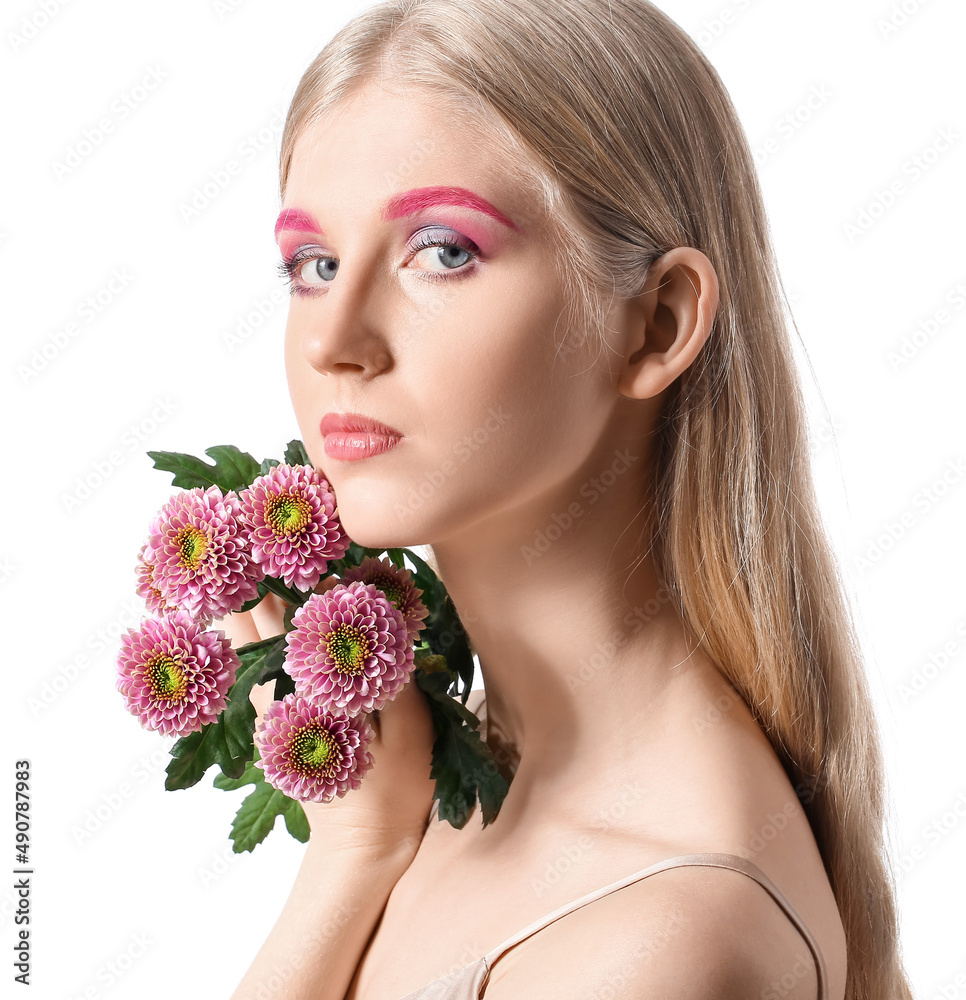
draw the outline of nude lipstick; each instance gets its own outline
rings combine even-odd
[[[320,431],[323,437],[325,454],[330,458],[347,461],[359,460],[380,454],[396,446],[403,437],[402,433],[374,419],[358,413],[339,413],[329,412],[324,415],[320,423]]]

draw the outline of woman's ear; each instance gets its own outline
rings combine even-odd
[[[719,288],[716,274],[708,256],[693,247],[677,247],[660,256],[652,263],[643,289],[637,296],[622,303],[622,365],[617,386],[619,393],[631,398],[644,399],[656,396],[671,384],[694,360],[710,334],[718,306]]]

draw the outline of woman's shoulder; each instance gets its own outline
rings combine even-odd
[[[560,975],[560,995],[589,996],[615,976],[631,991],[612,996],[656,995],[701,997],[704,983],[712,983],[715,997],[756,995],[777,997],[815,999],[819,985],[815,961],[801,933],[762,883],[745,871],[716,866],[686,865],[669,868],[609,893],[553,923],[531,938],[527,948],[512,949],[495,966],[487,997],[523,995]],[[719,758],[694,793],[696,809],[668,836],[628,810],[624,824],[609,811],[606,837],[601,836],[599,816],[592,818],[589,836],[610,843],[616,857],[639,858],[639,869],[697,851],[739,856],[775,888],[811,932],[826,965],[830,1000],[842,1000],[846,974],[846,942],[840,915],[803,804],[759,727],[750,718],[736,722],[730,738],[722,726],[711,748]],[[472,690],[466,704],[487,728],[484,691]],[[587,977],[578,989],[574,977]]]
[[[496,1000],[532,993],[580,996],[593,995],[608,983],[615,998],[654,995],[701,997],[755,996],[814,999],[818,994],[815,962],[802,935],[765,888],[746,873],[729,868],[689,865],[667,869],[608,893],[543,928],[523,946],[509,949],[494,966],[486,995]],[[726,765],[708,778],[719,792],[695,794],[704,806],[695,814],[696,824],[684,822],[671,837],[652,838],[628,812],[626,825],[609,814],[606,836],[601,835],[599,817],[592,817],[588,837],[609,843],[614,856],[628,858],[627,872],[696,851],[736,855],[745,859],[778,889],[813,934],[826,964],[831,1000],[842,1000],[845,980],[845,935],[824,866],[801,802],[755,723],[753,733],[747,722],[738,724],[730,740],[720,728],[721,742],[714,747],[725,759]],[[468,696],[466,706],[481,719],[481,736],[486,734],[485,691],[476,688]]]
[[[606,995],[616,1000],[659,996],[674,1000],[744,1000],[748,997],[782,997],[786,1000],[814,1000],[818,995],[818,977],[815,962],[795,927],[787,919],[775,920],[774,903],[752,880],[730,869],[692,866],[662,870],[660,878],[644,879],[605,896],[550,925],[530,940],[527,947],[508,952],[494,967],[486,995],[493,1000],[508,1000],[524,995],[575,997]],[[841,1000],[842,991],[829,993],[830,1000]]]

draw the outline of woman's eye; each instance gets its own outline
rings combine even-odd
[[[302,262],[297,269],[299,278],[305,285],[315,285],[321,282],[328,282],[333,279],[338,268],[338,262],[332,257],[312,257]]]
[[[433,244],[422,248],[415,254],[414,259],[420,259],[420,264],[428,270],[450,270],[460,268],[474,256],[469,250],[455,244]]]
[[[473,242],[447,229],[428,229],[420,232],[408,248],[413,269],[425,280],[440,281],[467,277],[474,273],[474,263],[481,253]],[[324,285],[332,282],[339,268],[339,259],[323,252],[321,246],[304,247],[291,258],[279,263],[279,271],[288,282],[293,295],[314,295],[325,291]]]

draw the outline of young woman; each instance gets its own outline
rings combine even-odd
[[[429,771],[434,734],[424,697],[412,683],[373,721],[375,765],[358,791],[306,809],[313,831],[299,875],[279,920],[233,996],[326,1000],[590,998],[881,1000],[912,997],[899,957],[894,889],[883,843],[884,782],[878,735],[850,617],[813,495],[803,408],[762,201],[747,141],[720,80],[694,42],[645,0],[392,0],[367,9],[337,34],[304,74],[289,110],[281,152],[282,211],[275,230],[293,294],[284,347],[291,397],[307,453],[335,488],[344,528],[362,546],[429,545],[478,656],[484,685],[470,703],[511,786],[496,821],[484,827],[477,809],[462,830],[436,819]],[[282,632],[280,602],[273,598],[224,624],[236,643]]]

